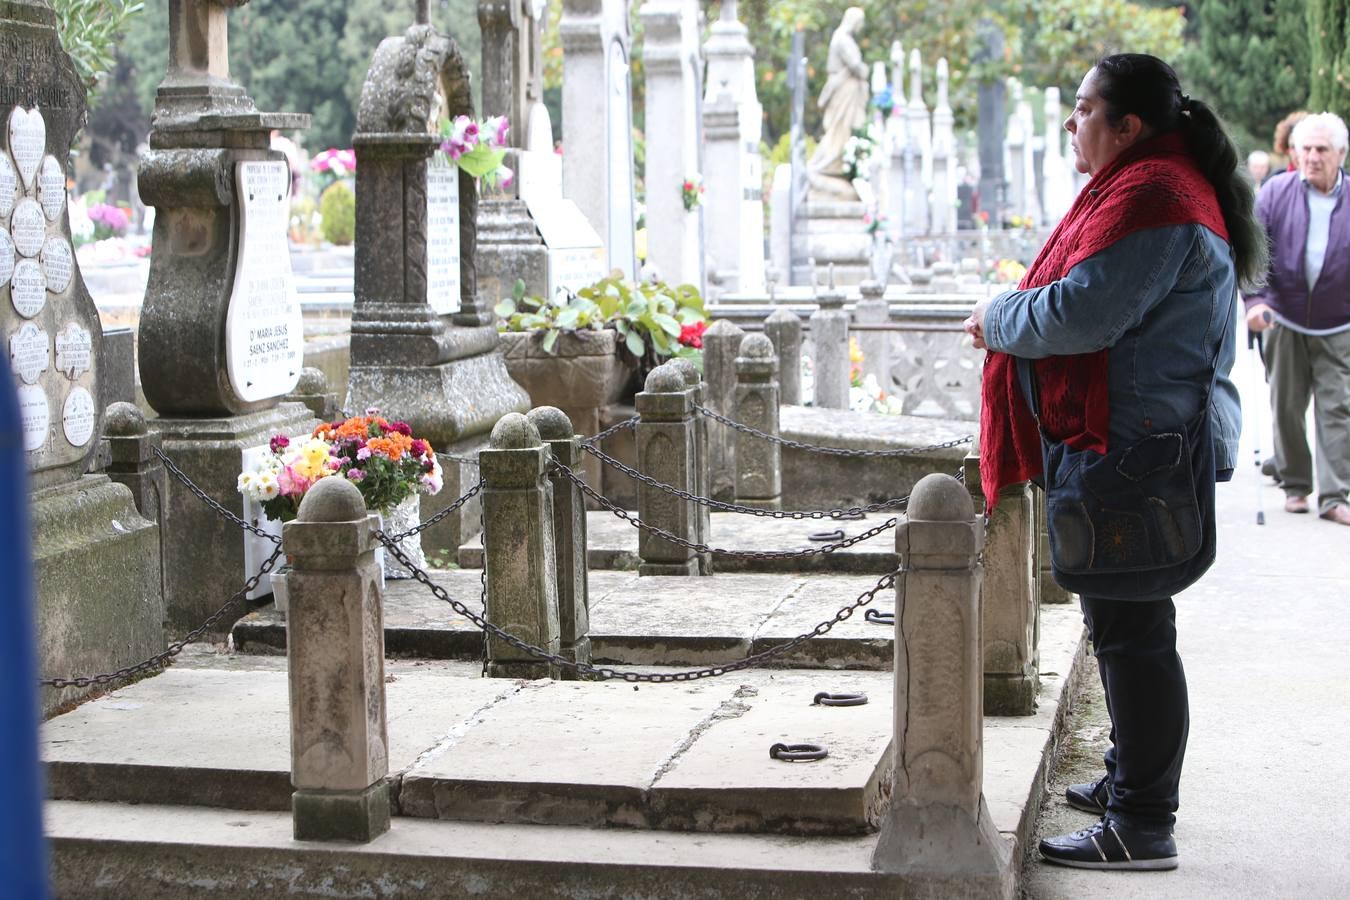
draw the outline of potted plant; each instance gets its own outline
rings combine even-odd
[[[318,425],[307,439],[294,441],[283,435],[273,436],[260,463],[238,475],[237,490],[258,502],[267,518],[282,522],[293,520],[308,489],[325,477],[343,477],[359,489],[368,509],[381,514],[384,529],[391,534],[403,533],[418,523],[418,495],[439,493],[443,482],[442,469],[429,442],[413,436],[410,427],[404,422],[390,422],[373,409],[365,415]],[[418,539],[413,536],[399,546],[419,566],[425,563]],[[285,565],[272,578],[279,610],[285,607]],[[408,577],[402,566],[386,558],[381,564],[386,577]]]

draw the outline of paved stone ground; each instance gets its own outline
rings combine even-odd
[[[1265,402],[1244,353],[1237,374],[1249,420],[1238,473],[1233,483],[1219,486],[1218,560],[1209,575],[1177,599],[1181,653],[1187,669],[1192,718],[1176,831],[1181,865],[1172,873],[1100,873],[1063,869],[1027,858],[1023,884],[1026,897],[1047,900],[1086,897],[1345,897],[1350,891],[1350,856],[1343,837],[1350,832],[1350,809],[1344,799],[1350,780],[1350,699],[1349,528],[1282,511],[1283,492],[1260,479],[1252,465],[1253,402]],[[1072,720],[1070,744],[1054,777],[1037,826],[1037,837],[1086,827],[1092,818],[1063,804],[1063,786],[1098,777],[1109,728],[1096,675],[1089,678]],[[1256,526],[1256,509],[1263,495],[1267,525]],[[1264,407],[1256,412],[1267,429],[1270,421]]]

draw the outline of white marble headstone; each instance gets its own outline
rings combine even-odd
[[[284,395],[298,383],[303,357],[303,321],[292,275],[287,236],[289,209],[290,173],[285,160],[239,162],[236,173],[241,225],[240,250],[226,318],[226,348],[227,376],[240,399],[251,402]]]
[[[427,164],[426,217],[427,236],[426,245],[427,257],[426,270],[428,303],[438,315],[447,315],[458,311],[460,307],[460,247],[459,236],[460,218],[459,211],[458,168],[447,162],[442,154],[436,154]]]

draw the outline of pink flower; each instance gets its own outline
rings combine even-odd
[[[509,122],[506,116],[497,116],[487,119],[482,126],[483,130],[486,134],[487,143],[492,147],[505,147],[509,130]]]
[[[292,466],[286,465],[278,475],[278,486],[281,496],[298,496],[304,494],[313,482],[296,472]]]
[[[270,449],[274,454],[279,453],[284,449],[289,446],[289,439],[283,435],[277,435],[272,437],[269,443]]]
[[[469,149],[463,141],[453,138],[449,138],[442,143],[441,150],[449,155],[452,160],[458,161]]]
[[[369,459],[373,452],[367,446],[362,446],[357,450],[356,455],[357,460],[363,461]]]
[[[426,455],[428,451],[428,447],[424,439],[415,439],[412,441],[411,450],[412,454],[417,457],[421,457]]]
[[[347,471],[346,476],[351,482],[359,482],[365,479],[365,473],[362,469],[352,468]]]
[[[412,431],[410,427],[406,422],[401,421],[397,421],[389,424],[389,431],[397,432],[406,436],[411,437]]]
[[[504,189],[508,188],[514,183],[515,174],[513,170],[509,167],[502,165],[498,167],[499,181],[499,186]]]

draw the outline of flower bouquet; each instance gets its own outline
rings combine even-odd
[[[459,168],[475,178],[480,178],[490,187],[509,188],[514,179],[514,171],[502,164],[508,146],[509,120],[504,116],[496,116],[479,122],[461,114],[452,121],[442,120],[440,127],[442,139],[441,149]]]
[[[694,174],[683,179],[680,188],[683,207],[685,211],[691,211],[701,205],[702,197],[705,192],[705,187],[702,182],[702,177],[698,174]]]

